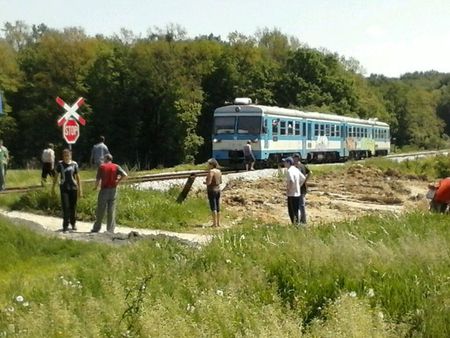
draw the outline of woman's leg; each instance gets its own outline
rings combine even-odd
[[[61,203],[62,210],[63,216],[63,226],[62,224],[63,232],[67,230],[69,225],[70,211],[69,192],[64,189],[60,189]]]
[[[69,193],[69,218],[72,229],[76,229],[76,215],[77,195],[77,190],[71,190]]]

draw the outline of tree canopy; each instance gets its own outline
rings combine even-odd
[[[377,118],[391,124],[393,141],[400,146],[412,146],[422,148],[434,148],[442,145],[450,131],[450,75],[434,72],[404,74],[400,79],[391,79],[380,75],[362,76],[363,70],[357,60],[344,58],[324,50],[310,48],[298,39],[284,34],[277,29],[263,29],[248,37],[235,31],[225,39],[212,34],[189,38],[186,31],[178,25],[149,29],[147,36],[137,36],[127,28],[110,37],[86,35],[81,28],[52,29],[43,24],[30,26],[20,21],[4,24],[0,38],[0,86],[6,114],[0,120],[0,136],[13,154],[16,166],[25,165],[32,157],[38,157],[46,142],[52,142],[62,147],[61,129],[56,125],[56,119],[62,112],[54,101],[58,95],[70,104],[82,95],[88,103],[80,109],[87,122],[75,147],[75,157],[82,162],[87,161],[91,146],[100,135],[104,135],[111,150],[120,161],[143,168],[205,160],[210,154],[212,113],[215,108],[240,96],[250,97],[260,104],[274,105],[367,118]]]

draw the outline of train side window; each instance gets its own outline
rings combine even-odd
[[[335,136],[335,130],[336,126],[335,125],[331,125],[331,131],[330,136],[333,137]]]
[[[278,120],[272,120],[272,133],[273,135],[277,135],[279,132],[279,125]]]
[[[338,125],[336,125],[336,132],[335,136],[338,137],[340,137],[340,126]]]
[[[294,122],[292,121],[288,121],[287,124],[287,134],[289,135],[293,135],[294,131]]]
[[[294,131],[295,135],[300,135],[301,133],[300,126],[300,122],[298,121],[296,121],[294,125]]]
[[[325,126],[325,134],[326,136],[330,136],[330,126],[331,125],[327,124]]]
[[[315,136],[319,136],[319,125],[317,124],[315,124],[314,133]]]
[[[347,126],[347,131],[348,137],[353,137],[353,127],[349,126],[348,128]]]
[[[320,126],[320,136],[324,136],[325,134],[325,126],[326,125],[322,124]]]
[[[306,123],[302,123],[303,129],[302,135],[305,136],[306,136]]]
[[[281,121],[280,124],[280,135],[286,135],[286,121]]]

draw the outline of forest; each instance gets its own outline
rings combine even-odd
[[[392,143],[397,149],[433,149],[448,146],[450,130],[450,75],[434,71],[406,73],[396,79],[377,74],[366,75],[362,65],[355,59],[348,59],[325,49],[312,48],[298,37],[289,36],[277,29],[261,28],[251,37],[233,31],[225,38],[211,34],[191,38],[180,25],[171,24],[163,28],[153,27],[143,36],[124,29],[112,36],[88,36],[82,28],[70,27],[59,30],[44,25],[30,25],[19,21],[4,23],[0,33],[0,93],[3,105],[3,113],[0,118],[0,136],[12,154],[12,167],[26,167],[35,158],[39,159],[40,154],[47,142],[54,142],[59,150],[65,146],[56,120],[64,113],[54,100],[58,96],[71,104],[79,97],[85,97],[86,103],[79,111],[88,123],[81,128],[79,141],[74,145],[74,158],[83,164],[88,161],[91,147],[100,135],[104,135],[107,143],[117,162],[141,169],[204,161],[211,155],[212,114],[215,108],[232,101],[236,97],[249,97],[258,104],[273,105],[365,118],[377,118],[391,125]]]

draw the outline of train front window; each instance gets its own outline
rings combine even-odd
[[[239,116],[238,119],[238,133],[241,134],[260,134],[261,132],[261,128],[262,118],[259,116]]]
[[[234,133],[235,129],[235,117],[221,116],[215,118],[214,129],[214,134],[227,134]]]

